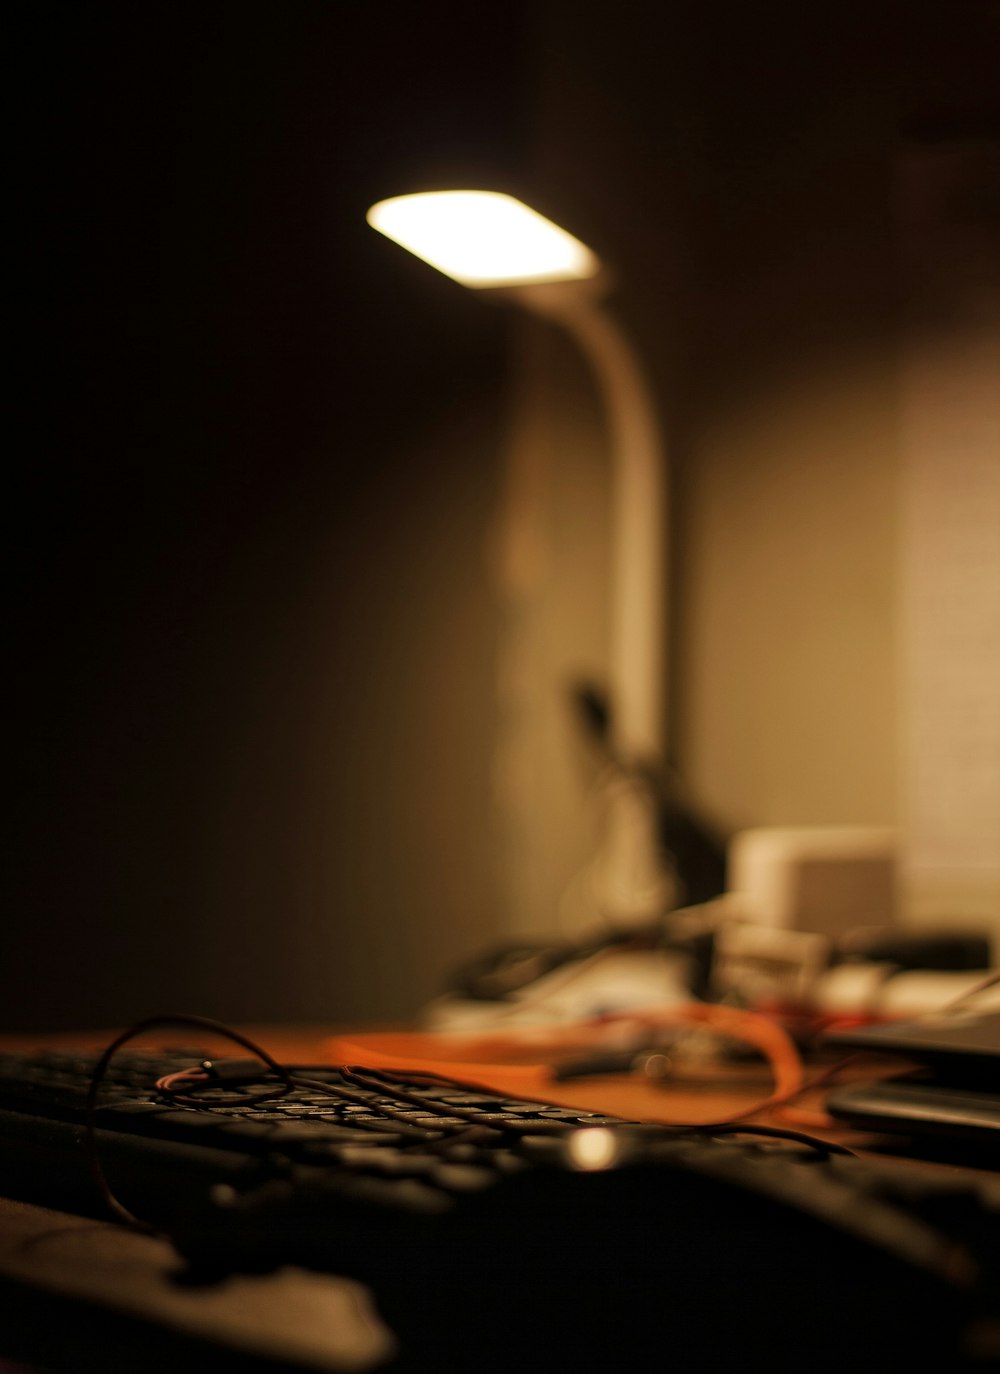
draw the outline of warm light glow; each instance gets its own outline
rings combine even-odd
[[[501,193],[482,191],[442,191],[400,196],[379,202],[368,211],[368,224],[463,285],[478,287],[576,280],[593,277],[601,267],[598,258],[578,240],[513,197]]]
[[[619,1157],[619,1144],[611,1131],[603,1127],[594,1127],[576,1131],[569,1137],[567,1149],[571,1166],[583,1171],[599,1171],[611,1167]]]

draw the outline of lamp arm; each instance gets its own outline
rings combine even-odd
[[[667,520],[667,455],[656,410],[635,346],[593,292],[538,285],[518,288],[518,302],[564,327],[592,365],[605,405],[612,439],[612,530],[611,667],[615,748],[620,757],[629,763],[663,767],[665,755],[667,609],[666,580]]]

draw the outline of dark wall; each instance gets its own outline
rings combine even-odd
[[[371,232],[363,221],[367,205],[424,177],[459,175],[475,159],[498,177],[518,153],[522,115],[518,6],[508,6],[487,50],[455,25],[458,6],[216,3],[206,4],[23,4],[14,12],[8,78],[15,388],[18,427],[6,468],[13,625],[7,640],[15,697],[4,722],[11,803],[0,1018],[9,1025],[105,1024],[177,1004],[223,1016],[359,1018],[404,1014],[430,994],[452,952],[479,946],[490,921],[489,775],[493,634],[481,547],[497,481],[505,321]]]

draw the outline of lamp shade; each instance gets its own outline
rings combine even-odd
[[[461,284],[472,287],[508,286],[580,280],[595,276],[601,268],[598,258],[580,241],[512,196],[497,192],[464,190],[428,192],[401,196],[381,201],[368,210],[368,224]]]

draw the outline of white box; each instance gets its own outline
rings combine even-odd
[[[897,831],[888,827],[837,826],[758,827],[735,834],[728,848],[728,888],[739,918],[768,927],[819,933],[834,939],[858,927],[890,925],[896,914]]]

